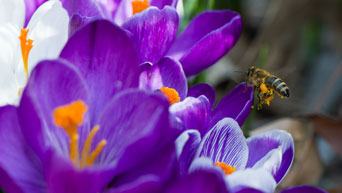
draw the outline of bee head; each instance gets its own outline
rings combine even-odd
[[[253,66],[249,68],[247,72],[247,77],[251,77],[255,70],[255,67]]]

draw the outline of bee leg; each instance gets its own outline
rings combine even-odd
[[[258,110],[262,109],[262,105],[264,104],[264,95],[258,88],[257,90],[258,104]]]

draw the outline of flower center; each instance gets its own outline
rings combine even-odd
[[[135,15],[135,14],[143,11],[149,7],[149,3],[148,0],[135,0],[131,2],[133,10],[133,15]]]
[[[215,165],[216,166],[221,168],[226,175],[229,175],[233,173],[234,171],[235,173],[236,168],[235,166],[231,167],[233,166],[228,165],[223,162],[216,162]]]
[[[101,140],[93,152],[90,153],[91,145],[94,136],[99,129],[98,125],[93,128],[90,132],[85,141],[83,147],[81,154],[81,160],[79,159],[78,140],[79,138],[77,130],[79,125],[83,123],[83,117],[88,107],[80,100],[77,101],[72,103],[64,106],[57,107],[54,111],[53,116],[54,114],[54,120],[56,125],[64,129],[64,130],[68,135],[70,139],[70,158],[72,162],[76,165],[80,167],[89,166],[93,164],[96,158],[101,152],[103,148],[107,142],[105,139]]]
[[[22,27],[21,32],[21,33],[19,37],[21,49],[23,62],[24,64],[25,73],[26,77],[26,80],[28,80],[28,59],[29,53],[32,47],[33,47],[32,42],[33,44],[33,40],[29,39],[27,39],[27,35],[29,31],[29,29],[23,29]]]
[[[162,87],[161,89],[160,87],[160,90],[168,100],[170,104],[171,105],[175,103],[180,101],[180,98],[178,93],[175,89],[166,87]]]

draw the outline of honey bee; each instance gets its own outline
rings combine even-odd
[[[258,109],[261,109],[263,104],[265,103],[270,106],[270,101],[274,98],[274,93],[278,94],[281,98],[285,98],[289,97],[289,89],[285,82],[279,78],[273,75],[262,69],[258,68],[256,68],[252,66],[247,72],[247,81],[246,86],[247,88],[247,84],[252,84],[254,88],[255,93],[257,93],[258,101]]]

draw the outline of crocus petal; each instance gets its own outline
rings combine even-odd
[[[282,191],[281,193],[328,193],[324,190],[316,187],[303,185],[304,186],[298,186],[289,188]]]
[[[97,17],[92,17],[82,16],[78,14],[73,14],[70,19],[69,26],[69,37],[70,37],[78,30],[89,23],[96,20],[96,19],[100,19]]]
[[[9,192],[22,192],[35,193],[44,192],[45,185],[44,181],[44,177],[42,171],[42,167],[40,162],[36,156],[27,144],[24,139],[21,132],[18,120],[17,111],[15,107],[11,106],[0,107],[0,138],[1,142],[0,151],[0,187],[4,189],[4,191]]]
[[[187,76],[191,76],[200,72],[213,64],[217,61],[232,48],[237,41],[241,33],[242,25],[241,19],[238,13],[227,10],[223,11],[207,11],[200,14],[193,19],[181,35],[176,40],[170,49],[167,55],[171,56],[179,60],[183,66],[184,71]]]
[[[19,27],[23,27],[24,26],[25,16],[25,5],[24,0],[0,0],[0,22],[6,23],[7,22],[11,23]]]
[[[100,140],[105,139],[107,140],[107,148],[105,147],[95,162],[101,165],[111,165],[115,164],[118,173],[128,170],[147,159],[151,156],[166,144],[171,141],[173,142],[178,134],[168,126],[168,101],[161,95],[140,90],[127,90],[117,95],[108,105],[101,116],[99,123],[101,129],[94,138],[94,144],[97,144]]]
[[[45,2],[48,0],[25,0],[25,4],[26,10],[24,13],[26,13],[25,22],[25,26],[27,25],[30,20],[31,17],[39,6],[40,6]]]
[[[129,192],[129,188],[131,191],[142,188],[147,188],[157,189],[161,187],[170,180],[170,178],[178,175],[177,160],[174,143],[172,141],[168,146],[163,148],[148,159],[141,163],[135,167],[125,172],[120,174],[112,184],[111,182],[111,187],[113,191],[116,190],[125,192]],[[146,187],[146,184],[141,187],[135,187],[138,185],[136,181],[140,178],[145,176],[148,177],[153,177],[154,183]]]
[[[61,5],[60,1],[52,0],[53,1],[48,1],[39,7],[33,15],[27,27],[29,29],[28,38],[33,40],[33,47],[30,52],[28,59],[28,69],[30,74],[32,69],[36,66],[38,62],[44,59],[56,59],[60,53],[66,42],[68,37],[68,32],[69,18],[66,11]],[[16,73],[19,82],[22,88],[26,83],[26,78],[24,69],[24,65],[21,59]]]
[[[228,182],[229,190],[232,192],[247,192],[246,189],[257,191],[258,190],[264,193],[273,193],[276,187],[276,184],[272,176],[266,171],[262,169],[253,169],[249,168],[244,170],[237,171],[230,175],[226,176],[227,184]]]
[[[70,17],[72,17],[73,14],[78,14],[82,16],[94,17],[103,17],[104,15],[102,11],[103,11],[99,6],[99,2],[101,1],[95,0],[61,0],[62,3],[64,8],[66,9]]]
[[[95,167],[83,168],[81,169],[74,166],[71,161],[63,156],[58,155],[58,153],[53,151],[49,151],[45,157],[44,164],[45,177],[47,184],[47,188],[49,193],[87,193],[102,192],[110,182],[113,177],[113,169],[106,167]]]
[[[153,175],[149,174],[151,175],[145,175],[140,177],[125,185],[118,188],[113,188],[109,189],[106,193],[140,193],[144,192],[153,193],[159,193],[162,187],[161,186],[160,178],[159,180],[158,176]]]
[[[269,151],[264,157],[254,164],[253,168],[262,168],[264,169],[273,175],[275,175],[278,171],[282,162],[282,150],[280,146],[279,148]]]
[[[248,148],[245,139],[241,130],[237,122],[230,118],[225,118],[218,122],[206,135],[203,139],[200,146],[199,151],[199,157],[207,157],[211,159],[214,163],[219,162],[223,162],[228,165],[232,166],[236,166],[237,170],[245,168],[247,162],[248,156]]]
[[[190,166],[195,156],[201,140],[200,133],[196,130],[186,130],[177,138],[175,142],[179,163],[180,174],[183,175],[187,174]]]
[[[112,97],[119,91],[128,88],[138,87],[139,75],[138,57],[127,33],[119,27],[105,20],[98,20],[89,24],[78,31],[70,38],[63,50],[60,57],[70,61],[74,66],[78,68],[81,73],[85,78],[90,89],[90,93],[94,93],[90,99],[91,114],[92,122],[96,123],[100,112],[101,112]]]
[[[210,118],[210,111],[211,113],[210,105],[208,99],[204,96],[199,96],[198,98],[188,97],[184,99],[186,100],[173,104],[170,108],[170,112],[172,113],[181,120],[184,126],[184,129],[193,129],[198,130],[201,134],[201,136],[204,136],[207,131],[208,131]]]
[[[19,44],[18,33],[18,29],[13,25],[9,23],[2,23],[0,26],[0,72],[0,106],[8,104],[17,104],[19,99],[18,93],[19,85],[15,76],[14,71],[15,65],[20,57],[17,53],[17,49]]]
[[[35,69],[33,70],[23,94],[18,110],[19,118],[22,127],[22,131],[26,139],[32,148],[37,154],[39,158],[43,158],[45,150],[51,147],[68,157],[69,138],[64,130],[56,126],[54,122],[53,113],[55,108],[81,99],[87,105],[87,92],[85,83],[80,74],[73,66],[64,62],[55,60],[56,61],[46,61],[39,63]],[[84,122],[87,122],[86,117]]]
[[[154,6],[160,8],[158,9],[162,9],[166,6],[170,6],[174,8],[176,8],[178,1],[179,0],[151,0],[150,3],[151,6]]]
[[[175,89],[178,93],[181,100],[184,100],[187,94],[187,80],[183,71],[180,63],[167,56],[159,61],[156,65],[145,65],[150,63],[145,63],[142,68],[146,68],[140,75],[139,80],[139,88],[150,90],[154,91],[163,87],[167,87]]]
[[[167,193],[186,193],[190,192],[197,193],[206,193],[210,192],[221,193],[228,193],[227,189],[226,184],[223,177],[221,173],[214,169],[208,169],[204,170],[199,170],[192,173],[182,178],[168,188]]]
[[[272,130],[266,132],[257,134],[247,139],[247,142],[249,150],[248,162],[246,167],[252,167],[270,151],[277,148],[281,147],[282,151],[282,161],[278,171],[273,175],[277,183],[281,181],[288,171],[292,163],[294,155],[294,145],[293,140],[290,134],[285,131],[279,130]]]
[[[189,88],[188,92],[188,96],[197,97],[201,95],[205,95],[208,99],[210,103],[210,105],[212,108],[215,103],[215,97],[216,97],[214,88],[210,85],[206,83],[200,83],[195,85],[194,85]]]
[[[161,10],[155,7],[151,7],[146,10],[133,16],[126,22],[121,26],[133,34],[133,39],[137,50],[140,54],[140,63],[148,61],[154,64],[163,57],[173,42],[177,32],[178,26],[178,16],[176,10],[170,7],[166,7]]]
[[[212,114],[211,124],[209,125],[215,125],[217,121],[218,121],[226,117],[228,117],[232,118],[238,122],[241,127],[242,125],[247,118],[252,109],[253,101],[254,101],[253,88],[252,86],[248,86],[248,88],[246,91],[245,83],[242,83],[238,85],[223,98],[217,105]]]

